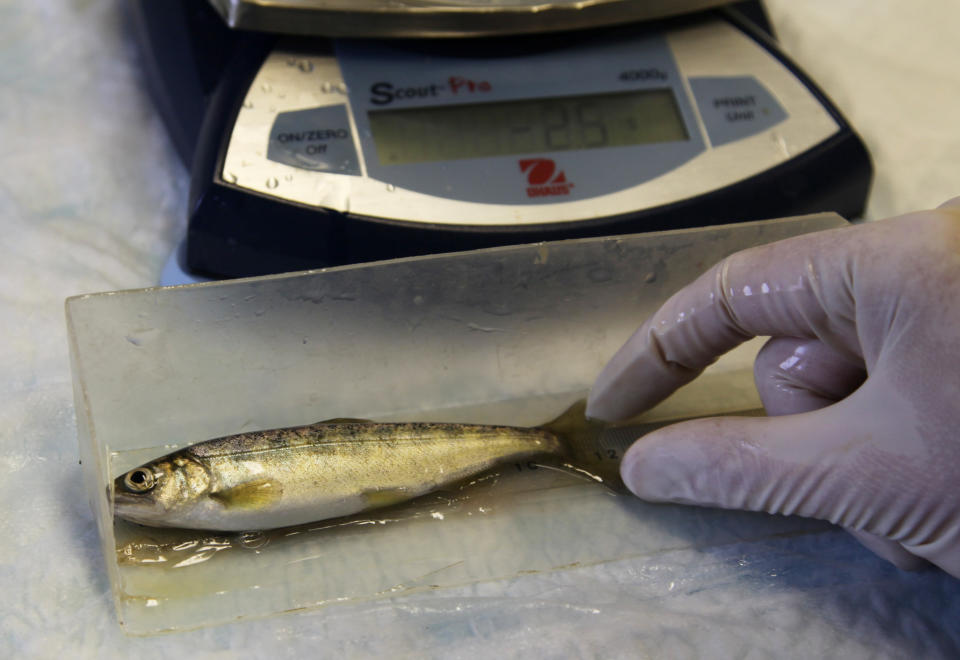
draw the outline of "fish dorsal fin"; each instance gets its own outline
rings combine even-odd
[[[357,418],[339,417],[319,421],[315,423],[328,425],[339,424],[352,424],[361,423],[365,424],[372,423],[373,420]]]

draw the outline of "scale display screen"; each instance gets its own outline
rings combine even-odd
[[[581,150],[689,140],[689,136],[672,89],[649,90],[494,102],[368,111],[368,118],[380,165],[396,165],[421,162],[444,161],[534,153]]]

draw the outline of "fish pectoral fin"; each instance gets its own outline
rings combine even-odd
[[[254,509],[262,509],[278,501],[282,495],[283,490],[281,484],[265,480],[259,480],[242,484],[219,492],[211,493],[210,497],[222,504],[227,508]]]
[[[366,503],[365,510],[382,508],[403,502],[411,499],[411,495],[406,488],[384,488],[363,491],[363,496]]]
[[[333,418],[317,422],[316,424],[339,424],[358,423],[362,423],[366,424],[372,422],[372,420],[357,418],[339,417],[341,418]]]

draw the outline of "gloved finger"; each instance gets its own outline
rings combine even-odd
[[[960,545],[960,530],[955,525],[952,530],[946,530],[935,539],[919,543],[909,543],[905,542],[902,544],[905,550],[937,566],[955,577],[960,578],[960,555],[956,550]]]
[[[752,336],[788,336],[818,339],[854,360],[862,356],[854,324],[852,270],[859,251],[869,245],[876,232],[867,227],[847,228],[805,235],[739,252],[725,259],[673,296],[635,333],[607,364],[595,383],[588,401],[587,415],[606,420],[624,419],[652,406],[695,377],[721,355]]]
[[[875,426],[852,427],[850,420],[862,419],[870,406],[848,409],[856,394],[837,404],[809,413],[765,418],[714,418],[695,420],[665,427],[640,438],[625,452],[620,471],[625,485],[640,498],[650,500],[811,517],[841,525],[872,550],[901,568],[916,569],[926,560],[952,574],[960,576],[960,563],[955,552],[958,530],[919,535],[929,542],[895,541],[887,536],[922,527],[923,506],[915,506],[896,482],[896,457],[885,451],[874,452],[876,438],[891,420],[879,420]]]
[[[625,454],[620,468],[623,481],[631,491],[643,499],[820,518],[847,527],[881,533],[882,528],[894,529],[907,504],[896,489],[886,488],[890,467],[874,454],[874,439],[890,421],[862,419],[869,408],[855,403],[863,389],[842,402],[816,411],[778,417],[754,418],[723,417],[694,420],[658,429],[637,440]],[[858,420],[861,426],[853,428],[850,420]]]
[[[913,571],[922,569],[931,565],[926,560],[909,552],[900,543],[861,530],[847,529],[849,533],[868,549],[903,570]]]
[[[755,379],[761,400],[768,415],[775,416],[818,410],[846,397],[862,383],[866,374],[862,366],[852,363],[819,341],[790,338],[772,338],[762,348],[755,361]],[[929,562],[909,552],[899,543],[862,530],[846,529],[850,534],[871,551],[903,570],[917,570],[929,566]]]
[[[851,361],[845,356],[818,340],[800,339],[788,337],[776,337],[769,340],[757,355],[754,366],[754,378],[760,398],[768,415],[774,416],[805,412],[822,408],[846,397],[862,384],[866,376],[863,365]]]

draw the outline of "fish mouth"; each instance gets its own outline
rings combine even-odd
[[[144,504],[143,499],[141,496],[131,494],[115,488],[114,487],[112,500],[115,508],[126,506],[141,506]]]
[[[155,509],[154,503],[148,498],[141,494],[128,493],[123,487],[115,484],[112,489],[112,501],[114,514],[125,518],[137,515],[147,514]],[[108,499],[110,499],[111,491],[109,486],[107,492]]]
[[[134,496],[118,491],[113,492],[112,507],[115,516],[125,517],[130,513],[139,511],[143,509],[143,502]]]
[[[143,525],[153,526],[162,525],[163,513],[156,504],[148,499],[131,494],[118,491],[114,493],[113,508],[114,520],[120,520]]]

